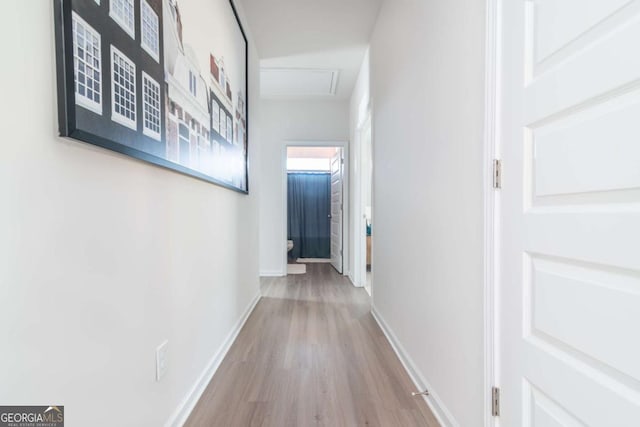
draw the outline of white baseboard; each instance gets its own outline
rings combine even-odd
[[[259,274],[260,277],[282,277],[286,276],[286,272],[283,272],[279,270],[280,271],[261,271]]]
[[[354,287],[362,288],[366,287],[364,285],[364,283],[358,284],[355,279],[353,275],[349,271],[348,277],[350,281]]]
[[[200,376],[178,407],[165,424],[165,427],[181,427],[186,421],[215,373],[234,342],[245,323],[261,298],[260,292],[258,292],[232,330],[216,353],[209,362]]]
[[[349,280],[354,287],[360,287],[356,282],[354,279],[354,277],[350,274],[349,273],[348,278]]]
[[[416,387],[416,390],[421,391],[425,389],[429,391],[429,396],[423,396],[427,404],[430,408],[440,424],[444,427],[459,427],[459,423],[455,419],[426,379],[422,375],[410,357],[374,306],[372,305],[371,313],[386,337]]]

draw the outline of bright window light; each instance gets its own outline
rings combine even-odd
[[[290,171],[330,171],[330,163],[331,159],[325,158],[287,158],[287,169]]]

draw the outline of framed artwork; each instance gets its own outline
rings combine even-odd
[[[244,193],[248,193],[248,53],[247,40],[233,3],[229,0],[54,0],[55,12],[59,129],[61,135],[106,148],[160,166]]]

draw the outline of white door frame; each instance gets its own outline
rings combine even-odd
[[[287,197],[288,193],[287,178],[287,152],[289,147],[337,147],[342,148],[344,161],[343,170],[343,239],[342,245],[343,251],[343,276],[349,275],[351,267],[349,263],[349,249],[347,241],[344,236],[348,236],[350,231],[348,222],[349,214],[349,180],[350,174],[348,166],[349,162],[349,141],[313,140],[286,140],[284,144],[281,160],[283,199],[281,214],[283,220],[282,259],[282,271],[287,275],[287,262],[288,258],[287,241]]]
[[[353,176],[352,178],[353,190],[352,196],[353,204],[351,217],[349,218],[352,223],[351,235],[349,237],[351,242],[353,242],[353,263],[350,278],[352,284],[357,287],[362,287],[361,268],[360,270],[362,251],[361,244],[358,233],[360,225],[359,219],[362,217],[361,199],[362,201],[361,178],[361,157],[362,153],[361,142],[361,127],[357,127],[351,147],[352,160],[353,162],[351,171]]]
[[[354,247],[354,264],[352,267],[352,283],[358,287],[365,287],[366,281],[366,237],[363,238],[362,234],[364,229],[363,190],[364,179],[363,162],[362,163],[363,149],[362,138],[365,127],[371,127],[371,112],[367,109],[366,114],[357,127],[356,134],[356,141],[354,141],[353,162],[354,167],[353,174],[353,185],[354,194],[352,210],[353,210],[353,226],[352,235]],[[372,133],[370,128],[370,138],[372,138]],[[371,146],[370,149],[372,152],[372,141],[370,141]]]
[[[345,232],[344,222],[345,218],[344,214],[344,171],[345,167],[344,162],[345,159],[343,149],[339,149],[337,153],[330,159],[330,206],[331,210],[330,215],[330,258],[331,264],[339,273],[344,274],[345,270],[344,250]],[[334,248],[334,236],[336,236],[335,240],[339,242],[338,248]],[[337,217],[334,214],[338,209],[340,213]],[[339,200],[334,200],[335,196],[339,196]]]
[[[492,415],[492,387],[499,386],[498,351],[499,341],[498,330],[498,286],[499,258],[495,255],[499,253],[500,190],[494,187],[494,159],[500,159],[499,113],[500,85],[500,77],[499,68],[501,57],[500,47],[501,39],[500,12],[500,0],[486,0],[485,69],[485,107],[484,130],[484,178],[483,182],[484,204],[484,356],[484,427],[493,427],[498,425],[498,419]]]

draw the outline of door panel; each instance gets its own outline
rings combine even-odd
[[[576,194],[615,190],[640,188],[640,143],[640,119],[640,90],[575,114],[570,118],[561,122],[539,127],[532,131],[533,143],[535,147],[534,197],[540,197],[565,194]]]
[[[640,37],[640,1],[515,0],[502,2],[503,41],[502,46],[501,152],[503,161],[503,178],[500,199],[500,348],[501,426],[640,426],[640,260],[640,75],[640,56],[637,48]]]
[[[541,62],[572,42],[589,32],[593,27],[598,28],[597,24],[606,19],[611,17],[624,6],[634,1],[630,0],[561,0],[537,0],[535,13],[531,14],[535,25],[533,33],[535,43],[533,47],[537,63]]]
[[[637,42],[640,38],[640,21],[637,17],[640,7],[636,0],[626,8],[616,21],[617,25],[605,32],[599,33],[599,38],[593,41],[587,46],[578,46],[574,49],[567,50],[561,61],[546,67],[536,74],[532,69],[533,61],[527,58],[533,55],[531,47],[521,48],[524,59],[517,75],[522,75],[521,70],[525,69],[525,92],[528,99],[525,105],[525,119],[528,124],[535,124],[543,120],[549,121],[555,118],[569,119],[575,111],[592,108],[608,98],[614,98],[629,91],[630,87],[623,87],[635,83],[640,73],[640,55],[630,54],[637,49]],[[527,15],[534,14],[536,5],[530,1],[517,0],[517,4],[527,3]],[[526,27],[521,16],[519,32]],[[516,23],[509,23],[510,28]]]
[[[338,149],[338,153],[331,159],[331,263],[338,272],[343,273],[343,257],[342,253],[343,239],[343,174],[341,149]]]
[[[529,411],[530,417],[527,421],[526,426],[533,426],[533,425],[549,427],[584,427],[584,424],[578,420],[555,402],[539,390],[532,387],[528,387],[527,392],[530,399],[531,410]]]
[[[524,326],[529,329],[531,334],[541,340],[553,345],[561,346],[581,360],[589,356],[601,369],[618,371],[612,375],[617,377],[628,376],[630,380],[640,381],[640,347],[626,344],[627,338],[636,335],[640,322],[640,292],[640,278],[615,271],[608,271],[581,265],[539,258],[532,260],[531,313],[525,313],[525,317],[530,323]]]

